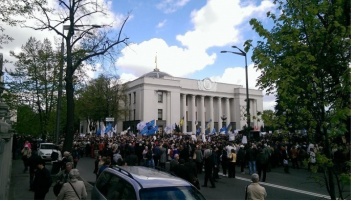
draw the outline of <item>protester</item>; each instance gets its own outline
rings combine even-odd
[[[246,150],[245,152],[244,145],[240,145],[240,148],[237,154],[237,161],[239,162],[241,169],[241,173],[244,174],[245,174],[244,170],[245,166]]]
[[[258,146],[258,150],[256,162],[257,166],[258,175],[262,175],[262,182],[265,182],[266,178],[266,174],[268,166],[269,154],[266,147],[262,147],[264,146],[261,144],[259,145]]]
[[[60,191],[59,196],[58,194],[57,200],[85,200],[87,197],[87,193],[85,185],[83,181],[79,181],[80,175],[79,170],[75,169],[72,169],[69,173],[69,182],[65,183]]]
[[[24,173],[28,170],[29,161],[27,160],[31,157],[32,153],[32,152],[28,144],[25,144],[24,147],[21,152],[22,154],[22,158],[24,166],[23,174]]]
[[[214,180],[212,176],[212,172],[214,165],[215,165],[213,161],[212,150],[208,148],[205,150],[204,151],[204,164],[205,170],[204,181],[204,185],[201,187],[207,187],[208,179],[211,183],[211,188],[216,188]]]
[[[259,178],[258,174],[254,173],[251,177],[252,183],[247,186],[246,189],[246,194],[245,199],[248,200],[263,200],[266,198],[267,194],[265,188],[260,185],[259,182]]]
[[[69,177],[69,173],[73,168],[73,163],[71,162],[67,162],[66,164],[66,168],[60,172],[56,175],[56,182],[53,188],[54,193],[56,196],[59,194],[61,187],[62,189],[63,184],[69,182],[70,178]]]
[[[313,167],[316,163],[316,155],[313,148],[310,148],[309,157],[308,165],[308,169],[310,172],[312,165]]]
[[[202,148],[198,145],[197,144],[194,154],[193,159],[196,164],[198,173],[200,174],[202,173],[203,163],[203,157],[201,149]]]
[[[34,200],[45,200],[45,197],[48,192],[50,187],[51,187],[52,181],[52,179],[49,170],[45,168],[45,161],[41,160],[40,159],[37,163],[37,170],[36,170],[33,182],[34,198]]]
[[[228,178],[235,178],[235,169],[237,158],[236,152],[235,149],[231,149],[231,152],[229,156],[228,157],[230,161],[229,160],[228,173]]]

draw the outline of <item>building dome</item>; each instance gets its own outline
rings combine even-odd
[[[165,76],[173,77],[169,74],[164,72],[162,72],[157,68],[156,68],[151,72],[147,73],[141,76],[141,78],[144,77],[159,78],[163,78]]]

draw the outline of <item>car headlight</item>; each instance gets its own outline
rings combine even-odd
[[[40,151],[39,150],[38,155],[43,155],[44,153]]]

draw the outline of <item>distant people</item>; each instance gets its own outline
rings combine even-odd
[[[53,192],[57,197],[64,183],[69,182],[69,173],[73,168],[73,164],[72,162],[68,162],[67,161],[65,170],[63,170],[56,175],[56,182],[53,188]]]
[[[51,187],[52,181],[51,176],[49,170],[45,168],[45,161],[41,160],[40,159],[37,163],[37,170],[36,170],[33,182],[34,198],[34,200],[45,200],[45,197],[48,192],[50,187]]]
[[[69,173],[69,182],[65,183],[60,191],[59,196],[58,194],[57,200],[85,200],[87,197],[87,193],[85,185],[83,181],[79,181],[80,174],[78,169],[72,169]]]
[[[248,162],[249,171],[249,175],[253,175],[251,174],[256,173],[256,162],[257,152],[256,145],[254,144],[252,144],[251,147],[246,150],[246,159]]]
[[[22,158],[24,166],[23,174],[24,173],[28,170],[29,163],[28,163],[29,161],[27,160],[31,157],[32,153],[31,149],[28,144],[25,144],[25,145],[21,152],[22,154]]]
[[[128,155],[125,159],[125,162],[127,166],[137,166],[138,164],[138,156],[134,153],[134,149],[132,148],[131,148],[128,153]]]
[[[111,160],[107,158],[104,163],[99,169],[98,172],[98,177],[107,167],[108,169],[111,165]]]
[[[246,192],[245,199],[248,200],[263,200],[266,198],[267,194],[265,188],[260,185],[259,182],[259,178],[258,174],[254,173],[251,177],[252,183],[247,186],[246,188]]]
[[[202,187],[207,187],[208,179],[212,185],[211,188],[216,188],[212,173],[213,168],[215,164],[214,163],[214,162],[212,154],[212,150],[208,148],[205,150],[204,151],[204,162],[205,172],[204,179],[204,183]]]
[[[244,174],[245,174],[244,170],[246,161],[245,160],[246,156],[246,152],[244,148],[244,145],[240,145],[240,148],[237,154],[237,159],[241,167],[241,173]]]
[[[202,173],[203,161],[203,155],[201,149],[202,148],[198,145],[197,145],[195,150],[193,159],[196,164],[198,173],[200,174]]]
[[[71,156],[72,154],[73,161],[72,161],[74,164],[74,168],[78,167],[77,166],[77,164],[80,158],[80,150],[79,152],[78,146],[74,146],[74,151],[73,149]]]
[[[179,158],[180,160],[179,154],[175,154],[173,158],[170,162],[170,171],[174,172],[174,168],[179,164]]]
[[[230,161],[229,162],[228,174],[228,178],[235,178],[235,169],[236,165],[237,157],[235,149],[231,149],[231,152],[229,156],[228,157]]]
[[[28,162],[30,178],[29,182],[30,186],[30,191],[34,191],[33,184],[33,182],[35,174],[35,170],[37,169],[37,165],[39,160],[42,160],[40,156],[38,155],[36,151],[34,151],[31,155],[31,156],[32,157],[28,158]]]
[[[223,148],[221,158],[221,167],[222,165],[223,176],[225,176],[226,178],[227,174],[227,170],[229,161],[226,148]]]
[[[166,165],[165,165],[167,161],[167,150],[168,152],[167,146],[168,148],[167,144],[164,143],[164,144],[160,146],[160,151],[159,166],[160,168],[165,169],[166,167]]]
[[[73,158],[70,153],[71,152],[65,151],[64,150],[62,161],[61,169],[64,170],[67,162],[74,162],[73,159]]]
[[[314,148],[310,148],[309,154],[308,169],[309,170],[311,170],[311,167],[315,165],[316,163],[316,155],[314,151]]]
[[[257,158],[256,163],[257,161],[257,167],[258,175],[262,176],[262,182],[265,182],[266,178],[266,174],[268,166],[269,156],[269,154],[266,147],[263,147],[263,145],[258,145],[258,149]]]

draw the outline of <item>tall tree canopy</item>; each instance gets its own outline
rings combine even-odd
[[[65,74],[64,78],[65,82],[66,100],[67,110],[66,135],[63,147],[64,151],[71,151],[73,143],[74,133],[75,110],[74,99],[75,92],[74,87],[74,74],[83,62],[94,64],[100,58],[107,58],[113,61],[120,51],[121,45],[128,45],[128,37],[122,35],[123,28],[128,19],[128,16],[119,22],[110,21],[106,20],[105,22],[110,24],[92,24],[93,21],[97,22],[99,17],[103,18],[107,15],[109,11],[105,1],[89,0],[56,0],[54,3],[46,0],[27,0],[33,8],[33,11],[26,15],[27,18],[36,21],[35,25],[29,24],[22,24],[26,27],[38,30],[49,30],[54,32],[63,38],[65,59]],[[119,23],[115,32],[109,32],[113,29],[103,29]]]
[[[36,131],[44,136],[53,130],[53,124],[50,123],[53,118],[53,108],[56,104],[56,100],[54,97],[54,93],[57,88],[57,78],[56,80],[58,65],[58,58],[52,47],[50,42],[47,38],[43,42],[35,40],[32,36],[25,45],[23,45],[20,53],[10,52],[11,56],[17,59],[15,63],[16,68],[12,71],[6,69],[7,75],[5,84],[7,92],[3,97],[11,109],[18,109],[21,107],[26,109],[31,108],[34,113],[38,115],[36,120],[39,120],[39,130]],[[23,124],[23,122],[18,122],[21,126],[25,127],[26,126],[30,128],[31,124]],[[19,113],[18,115],[22,114],[26,115],[26,113]],[[21,116],[20,119],[24,119]]]
[[[262,74],[258,79],[258,85],[269,93],[276,92],[278,108],[301,117],[308,123],[308,133],[314,133],[324,146],[324,154],[330,161],[331,157],[330,141],[337,136],[350,135],[350,88],[351,84],[350,73],[351,46],[350,19],[350,0],[336,0],[332,1],[326,0],[290,0],[286,1],[274,0],[277,7],[276,13],[267,12],[267,16],[275,23],[270,31],[261,24],[256,18],[249,21],[253,28],[264,40],[259,40],[253,50],[252,59]],[[331,163],[324,163],[324,172],[327,189],[332,199],[336,199],[334,184],[334,169]],[[248,51],[253,41],[246,41],[245,46]]]
[[[107,117],[114,117],[115,121],[122,119],[126,113],[126,109],[123,104],[126,100],[125,90],[126,86],[120,83],[119,77],[110,76],[106,76],[102,74],[99,77],[90,81],[87,86],[84,87],[78,91],[78,98],[76,104],[77,111],[78,115],[81,119],[86,119],[90,121],[99,121],[103,120]]]

